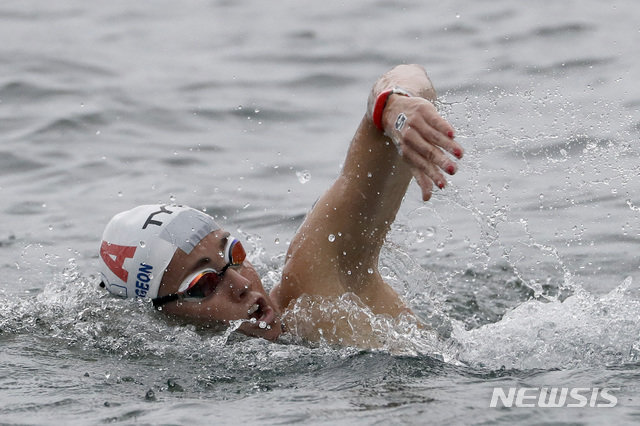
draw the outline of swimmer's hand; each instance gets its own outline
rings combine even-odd
[[[454,129],[439,113],[432,102],[436,100],[436,93],[424,69],[416,65],[400,65],[384,75],[374,86],[371,96],[373,98],[383,90],[390,87],[399,87],[411,93],[412,97],[397,95],[390,95],[383,111],[381,123],[386,135],[392,139],[401,157],[408,165],[422,191],[422,197],[425,202],[430,199],[434,183],[441,189],[445,187],[447,182],[444,173],[451,175],[456,174],[457,166],[451,156],[461,159],[465,150],[454,140]]]

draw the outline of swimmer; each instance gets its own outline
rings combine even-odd
[[[320,297],[324,300],[335,300],[347,294],[374,314],[395,317],[413,314],[400,297],[382,278],[378,270],[379,253],[413,176],[420,187],[424,202],[430,199],[434,185],[441,189],[447,184],[445,174],[453,175],[458,168],[453,158],[462,159],[463,149],[454,139],[454,128],[438,114],[434,104],[436,93],[424,69],[416,65],[399,65],[377,79],[369,95],[367,111],[350,144],[343,168],[335,181],[314,205],[290,243],[286,256],[281,281],[267,294],[257,272],[246,257],[242,243],[204,213],[188,207],[172,205],[154,205],[140,206],[117,215],[108,223],[102,238],[99,261],[102,285],[116,295],[151,299],[156,308],[168,316],[203,325],[226,324],[235,320],[244,320],[237,330],[247,335],[275,341],[283,332],[294,332],[309,340],[324,338],[330,342],[364,342],[356,336],[342,338],[358,331],[341,329],[345,324],[334,324],[332,337],[327,335],[327,324],[310,318],[308,327],[288,327],[288,313],[302,297]]]

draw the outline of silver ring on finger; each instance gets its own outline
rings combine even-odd
[[[399,113],[396,119],[394,126],[397,131],[401,131],[405,124],[407,119],[407,117],[403,112]]]

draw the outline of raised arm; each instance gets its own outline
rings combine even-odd
[[[437,112],[432,102],[437,95],[423,68],[415,65],[401,65],[389,71],[374,84],[370,95],[368,112],[362,120],[349,148],[343,169],[337,179],[309,213],[290,245],[281,283],[273,289],[272,296],[284,308],[293,300],[303,294],[334,297],[350,292],[354,293],[377,314],[385,313],[395,316],[408,310],[396,293],[384,283],[378,272],[378,259],[381,247],[400,206],[410,180],[413,175],[422,189],[423,200],[429,200],[434,183],[442,189],[446,184],[444,173],[455,174],[456,166],[449,153],[461,159],[463,148],[453,140],[453,129]],[[385,100],[380,95],[393,88],[400,88],[412,95],[391,94]],[[373,118],[376,104],[377,123],[382,129],[377,128]]]

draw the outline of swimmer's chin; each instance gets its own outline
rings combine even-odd
[[[267,325],[266,327],[262,328],[258,324],[246,322],[239,327],[237,331],[241,333],[250,337],[261,338],[271,341],[276,341],[284,332],[280,321],[277,317],[272,323]]]
[[[205,332],[224,333],[228,328],[234,326],[228,321],[221,321],[209,318],[203,318],[195,316],[181,315],[165,312],[164,318],[170,325],[187,326],[195,326],[197,330]],[[273,312],[273,317],[269,318],[266,327],[261,328],[259,322],[253,322],[245,320],[236,330],[237,332],[252,338],[261,338],[271,341],[276,341],[284,332],[283,326],[280,318],[277,312]]]

